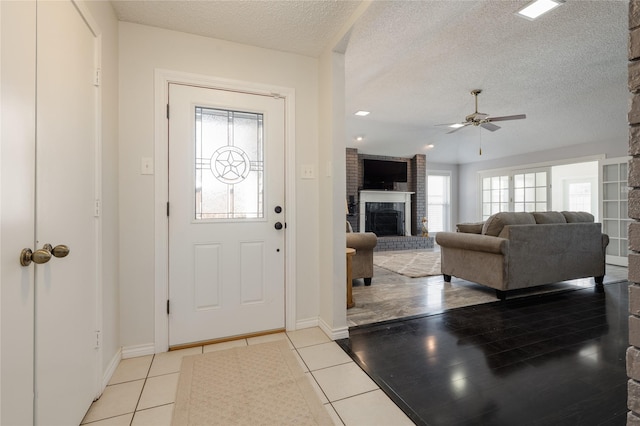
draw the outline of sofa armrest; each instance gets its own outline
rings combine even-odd
[[[503,238],[478,234],[447,232],[438,232],[436,235],[436,243],[442,247],[485,252],[499,254],[507,254],[509,245],[509,241]]]
[[[375,233],[368,232],[366,233],[346,233],[346,246],[350,248],[354,248],[356,251],[361,250],[370,250],[374,248],[377,244],[377,237]]]

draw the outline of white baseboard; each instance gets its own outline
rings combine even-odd
[[[125,347],[122,348],[122,359],[126,359],[131,358],[155,354],[155,346],[152,342],[147,344],[144,344]]]
[[[296,321],[296,330],[298,330],[308,328],[318,327],[319,321],[320,320],[316,317],[314,318],[310,318]]]
[[[334,329],[329,326],[325,321],[320,318],[318,320],[318,325],[327,335],[330,339],[335,340],[341,339],[349,337],[349,332],[347,326]]]
[[[104,373],[101,386],[100,393],[102,393],[108,384],[115,371],[119,364],[122,358],[122,348],[120,348],[114,355],[111,360]]]

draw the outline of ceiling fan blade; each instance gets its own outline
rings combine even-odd
[[[489,122],[484,123],[480,124],[481,127],[492,132],[497,130],[501,128],[501,127],[496,125]]]
[[[449,127],[453,125],[461,124],[465,124],[463,123],[444,123],[442,124],[436,124],[433,126],[449,126]]]
[[[524,119],[526,118],[526,114],[519,114],[517,115],[506,116],[496,117],[490,117],[486,120],[490,122],[501,121],[516,120],[520,119]]]
[[[463,125],[459,127],[457,127],[446,133],[446,134],[450,134],[455,132],[463,128],[472,123],[459,123]]]

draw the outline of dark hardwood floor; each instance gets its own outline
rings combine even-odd
[[[350,337],[337,342],[372,378],[417,425],[624,425],[626,421],[627,378],[625,364],[625,353],[628,346],[628,282],[605,284],[603,288],[588,288],[541,296],[535,296],[455,309],[440,314],[355,327],[350,330]]]

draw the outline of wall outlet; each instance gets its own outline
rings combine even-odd
[[[302,165],[301,168],[301,178],[304,179],[314,179],[315,177],[315,170],[313,165]]]

